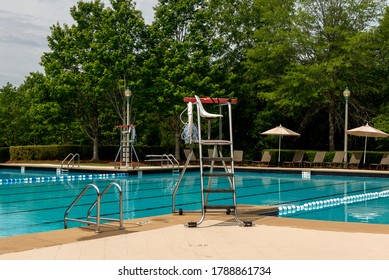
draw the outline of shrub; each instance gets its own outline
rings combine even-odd
[[[91,158],[92,152],[91,148],[87,146],[76,146],[66,145],[62,146],[56,145],[39,145],[37,146],[12,146],[8,149],[10,154],[9,159],[13,161],[16,160],[61,160],[65,158],[68,154],[72,153],[76,154],[77,152],[80,156],[80,158]]]
[[[4,154],[5,161],[10,160],[14,161],[47,160],[63,160],[71,153],[80,155],[80,160],[91,160],[93,153],[93,149],[91,146],[53,145],[39,145],[35,146],[12,146],[7,148],[8,154]],[[135,150],[140,160],[144,160],[147,154],[174,154],[174,147],[146,146],[135,146]],[[119,146],[99,146],[99,159],[105,161],[114,161],[119,149]]]

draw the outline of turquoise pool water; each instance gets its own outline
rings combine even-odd
[[[54,171],[31,171],[12,170],[18,174],[10,175],[11,170],[5,170],[7,174],[0,175],[0,237],[63,229],[64,212],[85,186],[91,183],[95,184],[102,190],[112,182],[118,183],[123,191],[123,210],[124,220],[172,213],[172,194],[179,176],[169,173],[149,174],[135,173],[130,175],[122,173],[116,174],[104,174],[72,173],[68,175],[59,175]],[[309,178],[303,178],[301,174],[279,174],[248,172],[236,172],[238,204],[270,205],[279,206],[280,216],[336,221],[370,223],[389,224],[389,180],[385,178],[313,175]],[[199,172],[186,172],[176,199],[176,209],[181,208],[185,211],[200,209]],[[118,194],[113,188],[105,196],[101,206],[101,217],[117,218],[118,212],[117,200]],[[96,197],[93,191],[88,191],[72,211],[72,217],[83,218]],[[214,194],[210,199],[210,203],[222,204],[229,198]],[[221,187],[228,183],[224,177],[211,182]],[[69,228],[84,225],[69,221]]]
[[[358,176],[325,176],[321,175],[311,176],[311,179],[302,178],[301,174],[292,175],[278,174],[263,175],[260,179],[255,174],[251,176],[244,176],[241,188],[250,188],[250,180],[257,181],[253,185],[261,186],[262,190],[255,194],[249,194],[253,191],[248,190],[241,194],[239,203],[256,204],[259,200],[261,205],[273,205],[278,206],[279,212],[279,216],[319,220],[384,224],[389,224],[389,178],[377,178]]]

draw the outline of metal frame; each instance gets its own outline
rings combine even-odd
[[[130,164],[134,169],[133,162],[133,156],[134,154],[137,162],[137,168],[139,168],[139,159],[136,152],[134,145],[136,141],[134,136],[136,132],[135,127],[134,125],[125,125],[123,126],[117,126],[117,128],[120,128],[120,146],[114,161],[114,166],[115,170],[116,168],[120,169],[123,161],[126,163],[126,168],[128,168]],[[119,165],[117,168],[117,163],[119,160]],[[131,132],[133,136],[131,138],[130,136]],[[125,149],[124,156],[123,154],[123,150]]]
[[[61,163],[61,172],[68,172],[70,168],[70,163],[74,163],[72,165],[73,168],[74,166],[76,156],[78,159],[78,167],[80,167],[80,155],[78,153],[74,154],[73,153],[69,153]],[[68,160],[67,165],[67,169],[64,169],[63,166],[66,160]],[[70,157],[71,157],[69,161],[68,158]]]
[[[99,233],[101,232],[100,228],[101,220],[114,221],[119,222],[119,226],[118,229],[124,229],[123,224],[123,205],[122,190],[120,186],[116,183],[110,183],[101,194],[98,187],[94,184],[88,184],[83,190],[70,205],[65,212],[64,217],[64,228],[67,229],[68,225],[68,221],[72,221],[86,224],[91,225],[96,225],[95,233]],[[119,192],[119,219],[109,218],[101,218],[101,200],[103,197],[111,187],[116,187]],[[74,218],[69,218],[68,216],[70,211],[90,188],[92,188],[95,190],[97,197],[95,201],[88,210],[87,215],[87,219],[85,220]],[[96,206],[96,216],[91,216],[91,212]],[[97,221],[91,221],[88,219],[94,219]]]
[[[184,102],[191,102],[195,101],[197,112],[198,141],[190,141],[191,145],[191,151],[188,157],[183,170],[174,190],[172,200],[172,211],[176,214],[175,203],[175,198],[179,187],[193,152],[193,142],[197,143],[199,150],[201,201],[202,205],[201,210],[202,215],[199,221],[195,222],[188,222],[185,226],[192,227],[196,227],[202,223],[205,219],[206,211],[225,211],[228,215],[233,208],[234,217],[238,224],[244,226],[252,226],[252,221],[243,221],[239,219],[237,209],[237,204],[235,182],[235,176],[234,167],[232,117],[231,103],[237,104],[226,98],[221,99],[217,98],[207,98],[201,99],[196,96],[194,101],[193,98],[184,98]],[[211,193],[215,194],[219,193],[231,193],[232,197],[232,205],[208,205],[208,198]],[[228,106],[229,140],[222,140],[222,106]],[[211,187],[211,182],[213,177],[227,177],[231,188],[221,189]],[[219,114],[213,114],[206,112],[202,105],[203,101],[205,103],[214,103],[219,105]],[[219,119],[219,137],[216,139],[211,139],[211,120]],[[207,139],[203,139],[201,131],[202,119],[206,119],[208,122],[207,129],[208,127]],[[207,157],[203,156],[203,146],[213,146],[213,153],[212,157]],[[222,163],[224,172],[213,172],[216,170],[214,167],[216,161]],[[221,148],[228,145],[230,156],[223,157]],[[209,172],[204,172],[204,162],[209,162],[211,163]],[[207,187],[204,186],[204,177],[209,177]],[[225,163],[230,161],[230,167]],[[182,211],[180,208],[179,212],[181,215]],[[189,211],[192,212],[200,212],[198,211]]]

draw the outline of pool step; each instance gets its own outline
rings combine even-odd
[[[220,189],[215,188],[211,189],[204,189],[204,193],[232,193],[236,191],[232,189]]]
[[[232,173],[203,173],[202,176],[205,177],[234,177],[234,174]]]

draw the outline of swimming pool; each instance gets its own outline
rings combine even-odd
[[[87,184],[96,182],[115,181],[128,176],[124,173],[86,173],[84,172],[64,174],[59,174],[56,170],[16,169],[7,169],[0,169],[0,237],[10,236],[31,233],[53,230],[63,228],[60,221],[62,218],[62,225],[64,212],[71,203]],[[92,203],[96,198],[91,192],[86,198],[83,204]],[[81,210],[76,210],[76,215]]]
[[[13,170],[18,176],[0,175],[0,237],[63,229],[64,212],[86,185],[93,183],[102,189],[113,182],[119,183],[123,191],[123,216],[125,220],[172,213],[172,194],[179,176],[169,173],[145,174],[140,172],[129,174],[120,173],[104,174],[72,173],[68,175],[59,175],[54,171],[31,173],[26,169],[22,175],[20,170]],[[387,178],[315,175],[304,179],[301,174],[288,174],[249,172],[236,172],[236,180],[238,204],[269,205],[278,206],[280,216],[337,221],[389,224],[389,184]],[[181,208],[185,211],[200,209],[199,172],[186,172],[176,198],[176,209]],[[117,201],[118,193],[114,190],[107,192],[101,204],[101,217],[117,218],[118,212]],[[96,200],[96,194],[88,191],[72,211],[72,216],[83,218],[88,208]],[[211,202],[221,204],[227,199],[217,195]],[[212,182],[219,185],[228,184],[222,177]],[[70,221],[68,227],[77,227],[83,225]],[[11,170],[5,170],[9,174]]]
[[[260,179],[261,191],[251,197],[246,193],[239,197],[239,203],[255,204],[257,196],[263,205],[271,205],[278,206],[279,212],[279,216],[307,219],[348,222],[370,223],[381,224],[389,224],[389,182],[388,178],[378,178],[358,176],[338,176],[316,175],[309,178],[304,178],[299,174],[292,175],[278,174],[263,174],[264,176]],[[245,178],[241,186],[243,188],[249,187],[250,178]],[[257,180],[255,174],[251,180]]]

